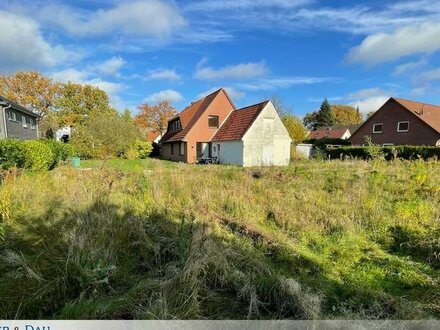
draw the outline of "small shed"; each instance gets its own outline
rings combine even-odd
[[[217,157],[219,163],[226,164],[232,164],[244,166],[285,166],[289,164],[290,160],[290,147],[292,141],[287,130],[281,120],[271,101],[266,101],[261,103],[246,107],[232,112],[211,140],[213,156]]]

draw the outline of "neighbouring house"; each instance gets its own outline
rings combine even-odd
[[[387,102],[378,109],[350,138],[353,145],[362,145],[366,143],[366,137],[371,137],[371,141],[376,144],[385,145],[423,145],[440,146],[440,106],[396,98],[390,98]]]
[[[228,116],[236,108],[224,89],[220,89],[193,103],[168,121],[168,127],[166,132],[160,141],[161,147],[161,156],[165,159],[190,163],[195,163],[199,159],[203,157],[209,157],[211,154],[211,139]]]
[[[307,138],[310,139],[318,140],[327,138],[330,139],[348,139],[351,135],[350,130],[346,127],[320,127],[310,131],[310,132]]]
[[[162,133],[153,130],[149,130],[146,135],[147,141],[158,144],[161,139],[163,135]]]
[[[38,139],[38,115],[15,103],[5,98],[0,96],[0,136],[1,139],[12,138],[25,140]]]
[[[160,141],[162,157],[170,160],[194,163],[201,159],[208,158],[215,158],[219,163],[247,166],[276,165],[287,165],[290,160],[290,148],[291,140],[287,131],[272,104],[268,101],[237,110],[235,106],[224,89],[219,89],[213,93],[193,103],[168,121],[168,129]]]
[[[232,112],[211,140],[213,156],[218,158],[219,163],[246,166],[281,166],[288,165],[290,161],[290,149],[292,140],[273,105],[269,100],[261,103],[249,106]]]

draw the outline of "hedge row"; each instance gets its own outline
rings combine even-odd
[[[397,158],[408,160],[412,160],[420,158],[426,160],[434,158],[440,159],[440,147],[424,146],[391,146],[389,147],[384,147],[380,148],[380,151],[386,160],[390,160]],[[334,159],[356,158],[361,159],[368,159],[372,157],[369,147],[342,147],[338,148],[326,148],[325,151],[327,158]]]
[[[23,141],[11,139],[4,140],[0,140],[0,167],[3,169],[9,169],[14,167],[35,170],[46,170],[54,168],[60,161],[64,161],[75,154],[74,149],[71,145],[51,140],[29,140]]]

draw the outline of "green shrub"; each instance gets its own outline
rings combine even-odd
[[[393,146],[391,147],[387,147],[375,148],[375,152],[379,152],[387,160],[391,160],[395,158],[398,158],[406,160],[414,160],[420,158],[426,160],[434,158],[440,159],[440,147],[424,146]],[[340,148],[327,148],[325,151],[326,155],[332,159],[337,159],[349,157],[352,158],[367,159],[371,158],[371,147],[342,147]]]
[[[53,140],[45,140],[44,143],[51,149],[53,156],[52,161],[49,167],[51,169],[52,169],[56,166],[57,166],[60,161],[65,161],[69,158],[75,155],[75,149],[73,145],[66,143],[60,142]]]
[[[129,148],[124,154],[125,158],[130,159],[144,159],[148,157],[152,151],[153,149],[151,142],[145,141],[144,141],[137,139],[132,144]]]
[[[22,147],[24,152],[25,158],[24,166],[23,167],[28,169],[35,170],[48,170],[53,162],[54,156],[51,148],[41,141],[29,140],[22,142]]]
[[[13,167],[18,167],[20,168],[24,166],[25,160],[25,154],[22,146],[22,142],[18,140],[10,139],[0,140],[0,167],[4,169],[9,169]]]

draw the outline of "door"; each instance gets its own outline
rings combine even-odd
[[[263,146],[262,157],[262,165],[264,165],[269,166],[274,164],[274,146],[272,145],[266,145],[268,146]]]

